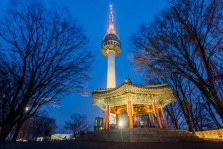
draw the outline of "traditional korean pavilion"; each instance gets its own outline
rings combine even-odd
[[[96,90],[92,93],[93,97],[93,104],[101,108],[104,112],[104,121],[105,129],[109,129],[109,114],[111,113],[116,114],[116,125],[119,121],[119,114],[127,114],[129,119],[129,128],[134,128],[136,114],[148,114],[150,123],[154,127],[162,128],[161,117],[162,116],[163,123],[165,128],[168,128],[168,126],[163,108],[167,105],[174,101],[174,98],[171,87],[167,84],[163,84],[155,85],[144,86],[133,84],[129,77],[124,83],[119,86],[115,88],[109,89],[104,89]],[[158,126],[155,126],[154,119],[155,117]]]

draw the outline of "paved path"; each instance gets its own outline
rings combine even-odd
[[[0,145],[0,149],[223,149],[223,142],[178,142],[158,143],[122,143],[102,142],[87,142],[67,141],[58,141],[54,142],[38,142],[18,143],[1,143]]]

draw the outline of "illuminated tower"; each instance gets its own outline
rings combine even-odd
[[[108,57],[107,77],[107,88],[115,88],[116,86],[115,66],[115,57],[119,56],[121,52],[121,48],[119,36],[116,34],[114,26],[114,21],[113,14],[112,5],[110,5],[110,11],[109,22],[109,26],[107,32],[107,33],[104,37],[103,41],[102,42],[102,54],[106,57]]]

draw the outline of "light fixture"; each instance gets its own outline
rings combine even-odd
[[[26,107],[25,109],[26,113],[29,109],[29,107]]]
[[[124,126],[124,122],[123,121],[119,121],[118,125],[120,129],[121,128]]]

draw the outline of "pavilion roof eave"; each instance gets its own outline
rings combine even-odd
[[[96,91],[92,92],[92,95],[98,94],[96,95],[105,94],[112,94],[112,93],[121,91],[126,90],[128,92],[134,92],[134,90],[139,93],[142,92],[147,92],[153,94],[151,93],[159,92],[163,92],[164,90],[168,92],[168,91],[172,92],[172,91],[171,87],[167,84],[152,85],[146,86],[139,85],[130,83],[124,83],[119,86],[115,88],[110,89],[106,89],[94,90]]]
[[[105,109],[105,105],[107,104],[111,106],[126,104],[126,103],[128,99],[126,98],[131,98],[133,104],[150,104],[154,101],[157,101],[160,106],[161,107],[165,106],[175,101],[175,98],[173,94],[172,89],[168,84],[161,84],[157,85],[143,86],[125,82],[119,86],[115,88],[109,89],[100,90],[96,90],[92,93],[93,99],[93,104],[99,107],[103,110]]]
[[[102,110],[106,109],[105,108],[105,106],[103,109],[103,104],[94,103],[93,101],[93,105],[98,107]]]

